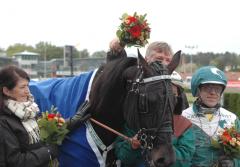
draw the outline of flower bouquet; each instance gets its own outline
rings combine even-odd
[[[63,140],[64,140],[65,135],[69,132],[66,125],[65,121],[57,111],[57,108],[56,108],[52,106],[50,111],[43,112],[42,111],[41,116],[38,120],[38,123],[40,131],[40,140],[47,144],[54,144],[61,145]],[[49,165],[50,167],[55,166],[59,166],[55,164],[59,164],[58,163],[56,159],[55,160],[51,160]]]
[[[140,47],[144,47],[148,42],[149,37],[150,39],[150,31],[151,31],[146,19],[146,14],[144,15],[137,15],[136,11],[133,16],[126,14],[126,13],[122,15],[123,16],[119,19],[122,21],[116,33],[122,45],[127,45],[128,47],[135,46]]]
[[[227,128],[227,127],[218,132],[218,135],[216,140],[212,140],[212,146],[215,148],[220,149],[223,153],[225,155],[231,158],[240,158],[240,133],[236,130],[235,126],[234,126]],[[219,165],[214,165],[217,166]]]
[[[59,113],[58,113],[56,108],[52,107],[49,113],[47,110],[45,113],[43,111],[40,119],[38,119],[38,123],[40,130],[40,137],[43,142],[50,144],[54,144],[61,145],[64,138],[67,133],[68,133],[67,126],[64,119],[63,119]]]

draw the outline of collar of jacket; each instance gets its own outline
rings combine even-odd
[[[14,115],[5,105],[3,109],[0,113],[0,115]]]

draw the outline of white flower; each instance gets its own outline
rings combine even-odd
[[[223,134],[224,130],[225,129],[221,128],[217,131],[217,136],[221,136]]]

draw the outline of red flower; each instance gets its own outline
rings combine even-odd
[[[48,115],[48,120],[52,120],[56,115],[51,113],[49,114]]]
[[[133,38],[138,38],[141,34],[141,26],[137,25],[134,26],[128,30]]]
[[[131,23],[135,23],[137,20],[135,17],[131,16],[130,16],[126,19],[128,20],[127,24],[130,25]]]
[[[230,141],[232,138],[228,132],[226,131],[224,131],[222,135],[223,139],[227,140],[225,141]]]
[[[224,152],[224,155],[226,155],[232,158],[239,158],[240,156],[240,138],[237,137],[240,133],[236,130],[234,125],[231,126],[233,127],[225,128],[224,127],[224,131],[218,131],[220,132],[219,134],[221,135],[217,136],[217,140],[213,139],[212,142],[213,147],[220,149]]]

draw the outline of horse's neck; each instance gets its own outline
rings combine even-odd
[[[95,131],[104,144],[107,146],[111,145],[114,141],[116,139],[117,135],[112,132],[111,131],[104,128],[92,122],[92,125]],[[124,121],[120,121],[120,117],[118,120],[110,115],[109,115],[105,117],[102,115],[101,117],[99,116],[95,118],[93,119],[95,119],[103,124],[104,124],[113,129],[117,131],[121,131],[122,130],[123,122]]]
[[[101,127],[100,126],[93,123],[92,124],[92,125],[94,129],[98,136],[106,147],[107,147],[113,143],[116,137],[117,136],[113,134],[109,131]]]

